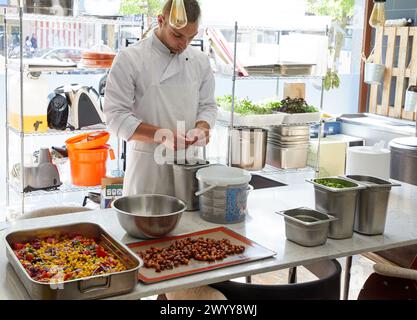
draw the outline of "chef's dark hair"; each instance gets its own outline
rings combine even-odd
[[[196,0],[183,0],[184,2],[185,7],[187,15],[187,21],[191,23],[198,22],[200,18],[201,14],[201,10],[199,2]],[[169,15],[172,7],[173,0],[167,0],[163,8],[163,13],[165,16],[165,14]]]

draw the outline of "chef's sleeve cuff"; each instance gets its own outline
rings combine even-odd
[[[214,114],[212,112],[206,115],[200,115],[195,122],[197,124],[199,122],[203,121],[208,123],[210,127],[210,129],[213,129],[215,125],[217,114],[218,113]]]
[[[139,125],[143,122],[132,115],[131,115],[127,117],[120,123],[120,124],[117,131],[117,136],[122,139],[126,141],[128,141],[131,139]]]

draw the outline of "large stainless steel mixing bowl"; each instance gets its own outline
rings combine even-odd
[[[163,195],[139,195],[137,196],[122,197],[112,202],[112,207],[116,210],[120,224],[126,231],[130,235],[136,238],[148,239],[151,238],[159,238],[168,234],[176,227],[183,213],[187,208],[184,202],[174,197]]]

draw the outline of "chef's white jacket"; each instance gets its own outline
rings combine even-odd
[[[124,140],[128,141],[142,122],[146,122],[147,107],[152,109],[151,105],[141,105],[141,99],[144,95],[153,77],[157,77],[161,83],[193,81],[198,81],[199,86],[196,122],[205,121],[209,123],[210,127],[214,127],[217,114],[217,108],[214,95],[215,81],[208,57],[198,49],[190,46],[180,54],[171,54],[169,50],[153,32],[150,37],[135,45],[122,50],[116,57],[107,81],[104,108],[108,128],[110,133]],[[157,123],[147,123],[151,125],[161,126]]]

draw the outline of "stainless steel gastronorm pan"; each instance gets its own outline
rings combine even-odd
[[[353,230],[355,214],[358,203],[360,189],[361,190],[365,189],[365,186],[347,179],[339,177],[325,177],[327,178],[322,178],[347,185],[347,187],[339,189],[325,186],[316,182],[318,179],[306,180],[314,185],[315,193],[315,209],[321,212],[335,216],[338,220],[330,223],[329,237],[335,239],[345,239],[353,237]]]
[[[287,239],[303,246],[312,247],[322,245],[326,242],[328,236],[329,226],[330,222],[337,220],[337,218],[308,208],[304,207],[278,212],[277,213],[285,217],[285,227]]]
[[[133,290],[137,283],[139,269],[143,264],[142,260],[138,257],[123,244],[112,237],[103,229],[99,225],[91,223],[79,223],[75,224],[61,225],[52,227],[11,232],[5,237],[6,253],[9,261],[24,286],[33,300],[70,300],[95,299],[127,293]],[[73,280],[64,281],[52,284],[39,282],[32,279],[26,271],[12,250],[12,244],[26,242],[36,238],[41,238],[60,235],[61,234],[74,234],[94,238],[103,248],[117,256],[128,269],[125,271],[112,273]]]
[[[357,206],[355,216],[354,231],[368,235],[378,235],[384,233],[386,221],[390,192],[392,187],[399,186],[401,184],[394,183],[374,177],[359,175],[348,175],[347,178],[354,181],[362,184],[366,186],[366,189],[360,191],[359,198],[359,205]]]
[[[271,128],[272,133],[277,133],[283,136],[307,136],[310,134],[310,130],[309,126],[289,126],[282,125],[278,126],[275,126]]]

